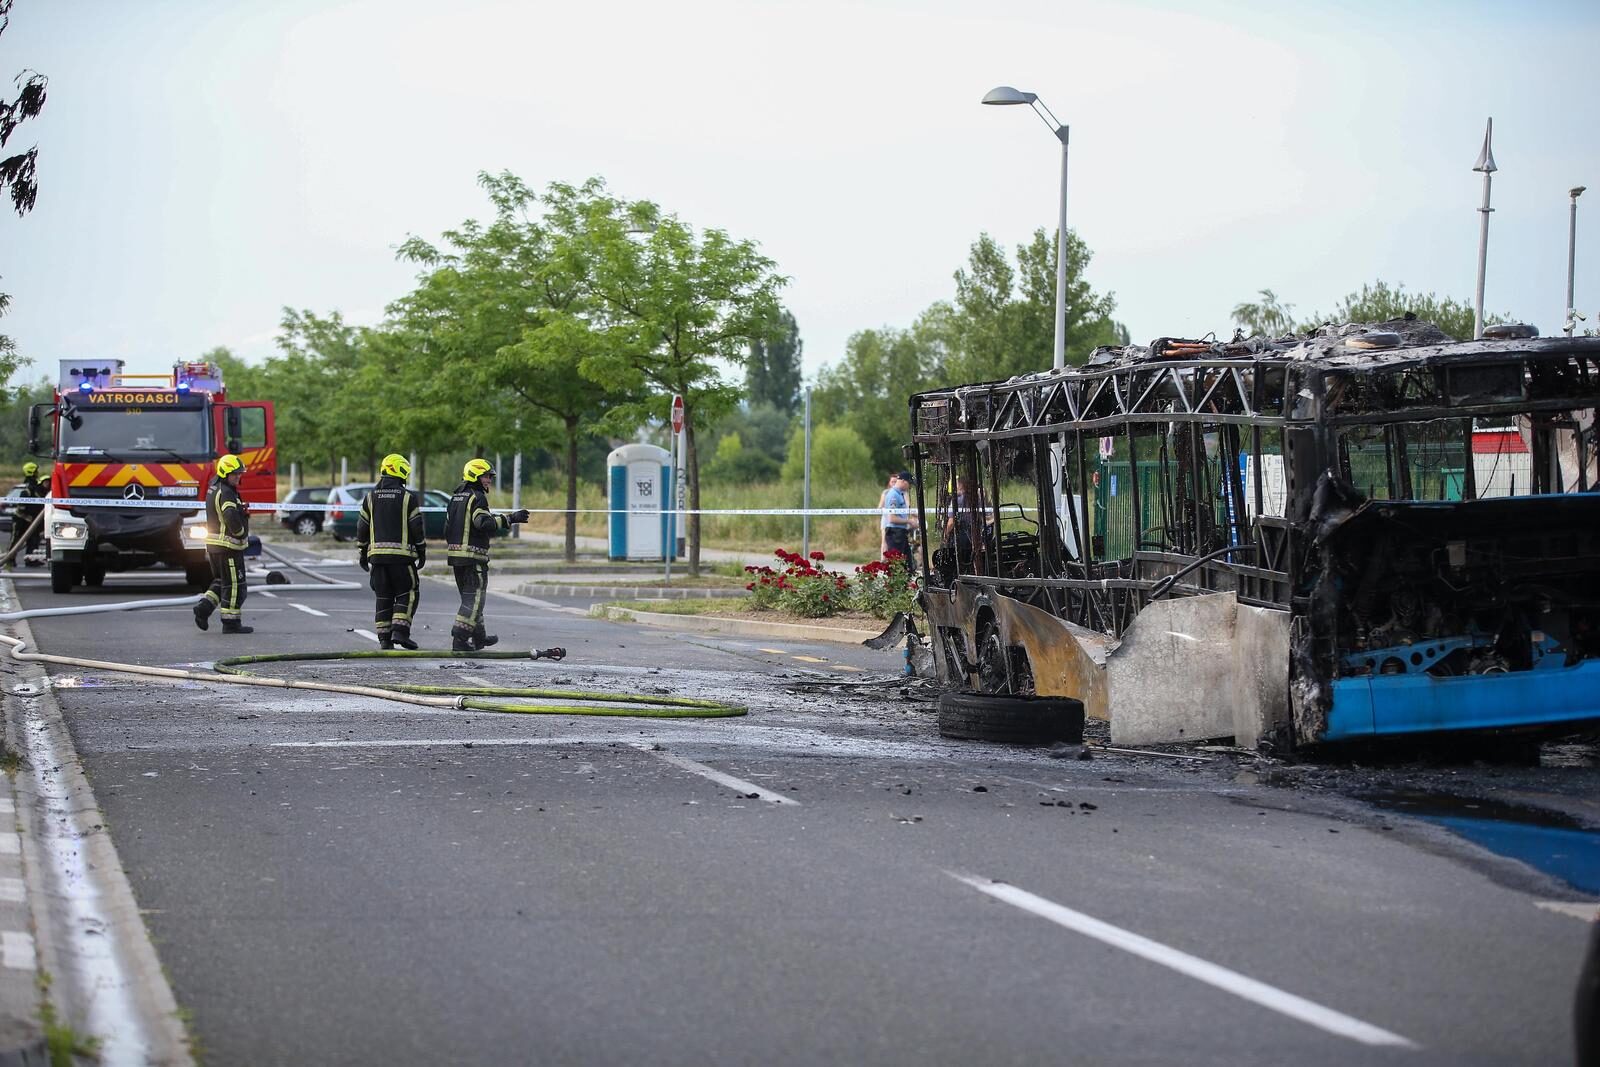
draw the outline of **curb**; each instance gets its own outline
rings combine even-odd
[[[639,611],[632,609],[605,607],[603,617],[633,622],[647,626],[693,632],[734,633],[858,645],[865,640],[879,636],[879,631],[873,631],[782,623],[712,616],[680,615]]]
[[[747,592],[741,588],[676,588],[660,586],[642,586],[630,587],[579,585],[559,585],[554,583],[524,582],[512,591],[519,595],[537,597],[561,596],[574,598],[587,597],[614,599],[669,599],[673,600],[734,598],[745,596]]]
[[[18,810],[12,774],[0,774],[0,819],[8,815],[10,820],[0,823],[0,1067],[45,1067],[50,1059],[42,1023],[37,948],[22,851],[25,810]],[[4,753],[19,758],[24,750],[18,737],[10,682],[18,678],[9,662],[5,676],[7,690],[0,698],[4,703]]]

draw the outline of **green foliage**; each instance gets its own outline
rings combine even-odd
[[[745,448],[738,433],[729,433],[720,438],[715,454],[705,470],[705,477],[708,482],[728,483],[750,483],[771,481],[779,475],[779,462],[763,452]]]
[[[1402,318],[1409,312],[1421,320],[1431,322],[1456,340],[1468,340],[1473,338],[1474,310],[1471,303],[1429,293],[1407,293],[1403,284],[1392,286],[1380,279],[1364,286],[1360,291],[1349,293],[1331,314],[1318,314],[1301,324],[1302,331],[1312,330],[1325,323],[1379,322]],[[1507,321],[1509,317],[1485,313],[1484,324]]]
[[[1242,302],[1234,307],[1232,314],[1236,327],[1242,331],[1246,337],[1255,336],[1266,338],[1275,338],[1296,332],[1292,316],[1293,305],[1281,303],[1273,290],[1264,288],[1258,291],[1260,300],[1256,302]]]
[[[738,435],[744,449],[762,454],[773,461],[774,474],[785,458],[788,438],[796,419],[767,404],[739,405],[713,425],[709,441],[713,452],[720,447],[722,439],[730,435]]]
[[[27,450],[27,424],[29,408],[35,403],[51,403],[55,394],[50,382],[41,378],[30,384],[21,385],[6,391],[0,398],[0,458],[19,467]],[[40,444],[48,450],[48,420],[41,434],[44,439]]]
[[[811,484],[840,484],[874,477],[873,458],[856,430],[844,426],[822,425],[813,427],[811,447]],[[782,477],[787,482],[796,483],[804,481],[804,433],[798,426],[791,436],[785,461],[782,468]],[[875,501],[861,506],[875,506]]]
[[[909,570],[909,561],[896,552],[891,552],[888,559],[870,562],[855,568],[855,575],[851,582],[852,605],[855,609],[882,619],[888,619],[898,612],[910,612],[914,605],[918,587]]]
[[[857,470],[861,473],[898,469],[903,463],[901,445],[910,440],[909,395],[936,385],[947,354],[948,322],[953,313],[948,305],[936,305],[924,313],[910,330],[887,328],[862,330],[847,339],[845,357],[836,365],[823,368],[813,393],[813,421],[818,424],[832,424],[850,429],[865,444],[871,459]],[[796,478],[786,463],[784,478]],[[813,470],[818,469],[814,444]]]
[[[770,338],[759,337],[751,342],[746,380],[746,393],[749,404],[769,406],[786,415],[793,415],[800,404],[802,342],[795,319],[787,309],[782,309]]]

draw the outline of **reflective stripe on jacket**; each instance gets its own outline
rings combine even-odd
[[[456,490],[447,509],[445,532],[447,560],[452,566],[487,561],[490,553],[490,539],[495,531],[505,531],[510,525],[508,517],[493,514],[489,509],[487,493],[475,483],[463,482]]]
[[[234,551],[243,551],[248,545],[249,516],[236,488],[232,487],[222,478],[214,478],[206,496],[206,544],[211,547]]]
[[[402,479],[384,474],[362,501],[357,526],[357,543],[371,558],[396,557],[411,561],[417,557],[417,546],[424,541],[425,532],[419,492],[407,489]]]

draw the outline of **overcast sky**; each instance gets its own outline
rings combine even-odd
[[[952,274],[981,230],[1012,246],[1056,220],[1058,143],[1027,109],[979,107],[983,93],[1001,83],[1036,92],[1073,130],[1069,221],[1093,249],[1092,285],[1111,292],[1134,339],[1228,331],[1232,306],[1266,286],[1307,314],[1378,278],[1471,301],[1482,179],[1470,171],[1492,114],[1497,164],[1486,305],[1558,333],[1564,299],[1569,186],[1595,186],[1579,206],[1578,307],[1600,314],[1600,4],[1589,2],[1107,2],[1010,0],[1006,3],[661,0],[596,4],[386,0],[154,0],[149,3],[17,0],[0,47],[0,73],[34,68],[50,76],[48,105],[9,145],[39,144],[41,191],[32,215],[0,214],[0,286],[14,301],[0,328],[48,373],[58,358],[123,356],[132,372],[156,370],[220,344],[253,359],[269,355],[284,304],[373,323],[415,276],[392,256],[398,242],[487,214],[475,173],[509,168],[534,186],[601,175],[618,195],[652,199],[693,225],[756,240],[792,281],[784,297],[801,325],[808,374],[839,357],[856,329],[908,325],[922,308],[953,293]]]

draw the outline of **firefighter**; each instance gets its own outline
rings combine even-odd
[[[493,514],[488,507],[488,493],[495,470],[488,461],[478,458],[468,461],[463,470],[463,482],[455,491],[447,511],[445,534],[448,562],[453,571],[461,602],[451,631],[453,652],[478,651],[497,642],[497,636],[487,634],[483,619],[491,536],[497,531],[504,532],[513,523],[526,522],[530,514],[525,508],[507,516]]]
[[[42,506],[18,504],[13,510],[11,547],[5,564],[9,567],[15,564],[24,535],[28,534],[26,541],[26,549],[20,552],[25,556],[37,551],[42,539],[42,525],[29,531],[34,521],[42,512]],[[43,499],[49,496],[48,482],[40,476],[37,463],[30,460],[23,465],[23,482],[21,489],[21,496]],[[28,565],[33,565],[33,561],[28,561]]]
[[[220,608],[223,634],[250,634],[254,628],[242,624],[242,604],[247,595],[244,555],[249,538],[249,514],[237,488],[246,468],[239,456],[229,453],[219,458],[215,467],[215,475],[206,497],[207,554],[213,575],[211,586],[193,608],[196,625],[202,630],[209,629],[209,616]]]
[[[360,566],[370,574],[370,585],[376,596],[375,626],[381,649],[389,650],[398,645],[405,650],[416,650],[419,646],[409,635],[416,610],[420,583],[418,572],[425,562],[426,544],[420,493],[405,486],[412,470],[406,457],[391,453],[382,459],[378,483],[362,500],[356,535]]]

